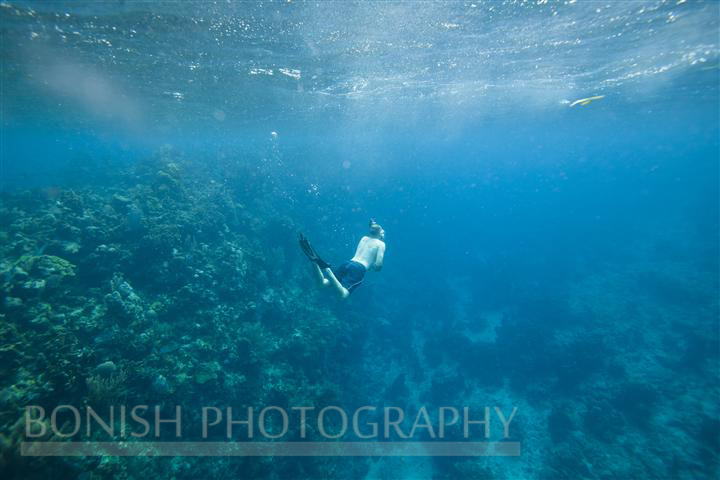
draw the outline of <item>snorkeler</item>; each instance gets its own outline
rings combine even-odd
[[[354,257],[350,260],[333,269],[330,264],[320,258],[303,234],[299,234],[299,242],[303,251],[313,264],[314,270],[319,281],[322,286],[332,285],[342,298],[347,298],[353,290],[361,284],[367,270],[371,268],[378,271],[382,268],[385,249],[384,236],[384,229],[371,218],[368,235],[362,237],[357,247]]]

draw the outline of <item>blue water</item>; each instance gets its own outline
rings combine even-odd
[[[327,346],[335,397],[348,405],[482,405],[498,402],[517,406],[522,456],[512,459],[378,459],[305,470],[301,461],[251,471],[275,478],[717,478],[720,446],[718,298],[720,104],[718,40],[720,13],[717,1],[489,2],[459,2],[19,2],[2,2],[2,112],[0,186],[7,193],[25,188],[88,188],[102,174],[121,171],[160,153],[214,171],[219,184],[239,171],[255,173],[242,181],[263,193],[266,222],[293,223],[288,232],[303,231],[333,263],[350,257],[371,216],[386,229],[385,268],[369,277],[345,305],[331,307],[341,321],[364,326],[337,334],[337,345]],[[292,235],[253,239],[267,247],[269,282],[275,288],[314,289],[311,276]],[[570,106],[575,100],[602,95],[590,104]],[[188,464],[172,473],[190,476]]]

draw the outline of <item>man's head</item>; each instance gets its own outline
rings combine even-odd
[[[369,225],[369,236],[382,240],[384,240],[384,235],[385,233],[383,228],[372,218]]]

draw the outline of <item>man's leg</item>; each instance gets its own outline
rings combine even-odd
[[[325,269],[325,274],[327,277],[326,281],[332,284],[341,296],[343,298],[349,297],[349,291],[339,282],[330,268]]]
[[[312,262],[314,273],[314,274],[320,285],[320,286],[324,286],[329,285],[330,281],[324,277],[324,276],[321,270],[318,265],[314,262]]]

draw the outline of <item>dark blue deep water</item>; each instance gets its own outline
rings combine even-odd
[[[720,474],[719,199],[720,106],[719,5],[716,1],[468,1],[448,2],[14,1],[0,2],[0,200],[0,417],[3,478],[484,478],[488,479],[633,478],[714,479]],[[296,406],[340,406],[351,416],[360,406],[373,406],[382,437],[383,407],[402,408],[407,433],[422,406],[437,427],[439,407],[468,408],[479,420],[485,407],[517,410],[505,441],[520,442],[520,456],[199,457],[23,456],[20,445],[27,437],[24,414],[28,405],[44,406],[48,416],[57,405],[95,408],[107,418],[110,406],[159,405],[167,418],[183,406],[183,441],[198,441],[202,407],[245,409],[278,406],[290,413],[290,431],[277,441],[299,441]],[[334,265],[350,259],[372,216],[386,229],[384,266],[344,300],[318,288],[296,239],[300,231]],[[84,422],[74,441],[123,441],[97,428],[87,436]],[[409,440],[394,434],[374,441],[438,441],[422,428]],[[502,423],[493,415],[490,441],[503,439]],[[485,441],[481,426],[471,425],[470,441]],[[463,441],[460,424],[448,428],[450,440]],[[213,441],[228,441],[222,426],[209,435]],[[172,426],[162,427],[162,440],[175,441]],[[282,430],[277,410],[267,423]],[[313,430],[309,439],[329,442]]]

